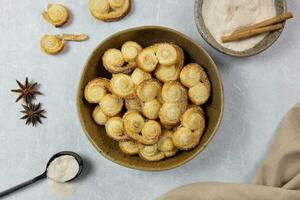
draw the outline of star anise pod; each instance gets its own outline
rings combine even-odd
[[[38,83],[37,82],[33,83],[29,83],[28,79],[26,76],[25,84],[21,84],[17,79],[16,81],[20,88],[18,89],[10,90],[13,92],[20,93],[20,94],[16,100],[17,103],[22,97],[25,101],[27,105],[35,98],[35,95],[41,95],[42,93],[37,90],[36,87]]]
[[[41,118],[47,118],[42,114],[46,111],[42,109],[41,110],[41,105],[40,103],[36,104],[31,103],[28,105],[22,105],[24,109],[25,110],[19,111],[25,114],[21,119],[26,119],[26,124],[32,124],[32,126],[34,126],[38,123],[36,122],[42,123]]]

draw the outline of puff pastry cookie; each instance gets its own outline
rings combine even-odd
[[[151,145],[144,145],[140,144],[139,147],[139,151],[138,153],[141,158],[147,161],[157,161],[161,160],[165,158],[164,153],[159,151],[158,149],[158,145],[157,144]]]
[[[204,111],[198,106],[190,106],[192,107],[188,108],[182,116],[181,122],[181,126],[178,127],[175,132],[173,136],[173,141],[175,145],[178,149],[184,150],[188,150],[193,148],[197,145],[199,144],[200,140],[205,128],[205,120]]]
[[[168,81],[164,83],[162,90],[162,98],[164,102],[170,102],[183,104],[187,104],[187,93],[186,89],[182,86],[180,82],[176,81]]]
[[[151,72],[155,70],[157,65],[158,65],[158,58],[156,57],[156,53],[158,48],[158,44],[154,44],[156,45],[153,45],[144,49],[140,53],[137,57],[136,61],[139,68],[140,68],[146,72]]]
[[[182,106],[181,105],[177,103],[168,102],[163,104],[159,112],[159,117],[160,121],[163,125],[172,126],[173,126],[179,123],[180,121],[181,116],[183,112]]]
[[[174,145],[179,149],[182,150],[187,150],[195,148],[199,143],[201,138],[202,134],[199,130],[192,131],[191,129],[181,126],[179,127],[178,127],[174,133],[172,138],[173,138]]]
[[[119,146],[121,151],[125,154],[130,155],[134,155],[138,154],[139,150],[139,146],[138,142],[137,142],[133,140],[126,140],[124,141],[119,141]]]
[[[89,81],[85,88],[84,93],[85,99],[90,103],[99,103],[102,98],[107,94],[110,89],[109,83],[110,84],[109,80],[108,80],[104,78],[96,78],[90,81]]]
[[[107,50],[106,50],[102,57],[102,62],[105,69],[110,72],[114,74],[117,73],[126,73],[126,74],[131,72],[135,66],[128,65],[124,65],[126,64],[121,51],[117,49],[109,49]]]
[[[155,74],[156,78],[163,82],[169,81],[176,80],[179,78],[180,72],[184,64],[184,53],[182,49],[178,46],[174,44],[171,44],[174,49],[176,49],[177,54],[177,58],[176,63],[171,65],[167,65],[159,64],[156,69]]]
[[[139,135],[139,134],[142,130],[144,126],[144,119],[140,113],[136,111],[130,110],[126,112],[123,117],[124,125],[125,130],[128,135],[134,139],[135,139],[139,136],[136,137],[134,136]]]
[[[142,82],[146,80],[148,80],[152,78],[151,74],[147,72],[146,72],[139,68],[135,68],[131,75],[131,78],[133,82],[135,85],[139,85]]]
[[[159,81],[152,79],[150,80],[146,80],[142,82],[138,85],[136,89],[136,93],[138,97],[142,102],[142,112],[145,117],[149,119],[157,119],[161,106],[160,98],[161,91],[161,87],[162,87]]]
[[[97,105],[93,111],[92,116],[93,120],[99,125],[105,125],[106,121],[110,118],[101,110],[100,105]]]
[[[113,93],[122,98],[126,98],[125,99],[129,98],[134,98],[135,96],[135,86],[132,80],[129,75],[123,74],[115,74],[112,77],[111,81],[110,79],[110,86]]]
[[[47,8],[47,11],[44,11],[42,14],[43,18],[48,22],[56,27],[59,27],[63,25],[68,21],[69,17],[69,13],[66,7],[61,4],[49,4]]]
[[[150,80],[146,80],[142,82],[137,86],[136,90],[136,94],[140,100],[145,102],[150,101],[154,99],[159,97],[160,95],[162,86],[161,85],[159,81],[152,79]]]
[[[178,54],[176,48],[172,45],[168,43],[161,43],[160,45],[159,43],[156,54],[158,61],[161,65],[171,65],[175,64],[178,60],[179,55]]]
[[[189,88],[190,88],[196,85],[202,78],[203,74],[202,74],[204,70],[203,70],[201,66],[195,63],[191,63],[191,64],[186,65],[182,70],[180,74],[180,80],[183,85]]]
[[[204,131],[205,127],[205,120],[204,111],[198,106],[192,106],[192,107],[186,110],[182,116],[181,123],[183,126],[192,130],[200,130],[201,134]]]
[[[131,8],[131,0],[90,0],[89,3],[89,9],[91,14],[97,19],[104,21],[116,21],[121,19],[126,16],[129,12]]]
[[[143,47],[139,44],[137,42],[131,41],[127,41],[122,45],[121,50],[123,57],[125,61],[132,64],[132,65],[136,65],[135,61],[138,55],[143,49]]]
[[[64,40],[63,40],[55,35],[45,35],[41,38],[40,42],[40,46],[43,51],[48,54],[53,54],[51,55],[57,54],[62,51],[63,51],[64,47]]]
[[[162,135],[159,140],[158,143],[158,149],[161,153],[162,151],[166,157],[170,157],[176,154],[178,150],[175,146],[173,142],[172,136],[173,138],[173,133],[172,131],[164,130],[162,133]]]
[[[157,121],[153,120],[149,120],[147,121],[146,121],[141,132],[142,136],[142,140],[140,142],[143,144],[153,144],[157,143],[158,140],[161,134],[161,127],[159,123]]]
[[[195,63],[191,63],[183,68],[180,74],[180,80],[182,84],[189,88],[188,95],[190,99],[194,104],[198,105],[202,105],[207,102],[210,96],[211,90],[211,84],[209,79],[205,71],[200,65]]]
[[[186,109],[188,101],[187,100],[187,93],[185,88],[177,81],[168,81],[164,83],[161,94],[163,102],[164,102],[160,110],[159,115],[160,120],[162,124],[166,125],[171,126],[178,124],[180,122],[180,118],[182,114]]]
[[[118,117],[113,117],[109,119],[108,119],[106,123],[105,122],[105,127],[107,135],[113,139],[117,141],[128,139],[128,137],[125,133],[124,126],[123,127],[123,122],[122,118]]]
[[[208,100],[210,96],[210,88],[207,87],[204,83],[200,82],[194,86],[191,88],[190,88],[188,92],[189,98],[195,105],[201,105],[205,104]]]
[[[101,100],[99,104],[100,104],[100,107],[104,114],[105,114],[110,117],[114,116],[120,113],[122,109],[123,105],[123,100],[119,97],[113,94],[106,94]]]
[[[142,102],[139,100],[141,99],[139,99],[135,97],[136,98],[129,99],[125,99],[125,106],[127,110],[135,110],[141,112],[142,110]]]
[[[128,135],[133,139],[143,144],[155,144],[158,140],[161,133],[161,128],[159,123],[153,120],[145,121],[145,120],[139,112],[135,111],[128,111],[124,114],[123,118],[125,130]]]
[[[143,103],[142,110],[143,115],[147,118],[150,119],[157,119],[159,115],[159,112],[161,108],[161,104],[159,100],[155,99],[148,101]]]

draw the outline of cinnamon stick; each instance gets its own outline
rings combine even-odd
[[[253,29],[242,31],[235,33],[232,34],[227,36],[222,36],[221,39],[223,43],[235,41],[244,39],[258,35],[264,33],[269,32],[283,28],[283,25],[281,24],[275,24],[277,25],[272,25],[255,29]]]
[[[293,16],[292,12],[287,12],[282,14],[281,14],[269,19],[263,21],[246,27],[244,27],[233,32],[233,34],[244,31],[248,30],[255,29],[272,25],[282,22],[288,19],[293,18]]]

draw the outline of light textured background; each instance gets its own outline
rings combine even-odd
[[[265,52],[254,57],[239,59],[223,55],[214,50],[205,43],[196,30],[193,13],[193,0],[135,0],[132,12],[124,20],[113,23],[104,23],[96,20],[88,14],[88,0],[61,0],[57,1],[65,4],[72,12],[71,23],[59,29],[52,27],[41,18],[41,13],[51,1],[47,0],[0,0],[0,148],[0,191],[41,173],[49,157],[56,152],[63,150],[71,150],[80,153],[90,164],[83,178],[72,185],[74,192],[64,199],[81,200],[105,199],[142,200],[151,199],[177,186],[198,181],[246,182],[250,180],[274,136],[274,132],[282,117],[293,104],[300,100],[300,57],[300,24],[298,18],[300,14],[300,5],[298,0],[287,0],[289,9],[294,12],[296,18],[288,22],[283,34],[275,44]],[[225,112],[222,124],[214,139],[202,153],[190,162],[176,169],[154,173],[132,170],[117,165],[105,159],[94,149],[85,136],[80,126],[75,107],[75,98],[77,85],[83,67],[89,54],[97,44],[112,33],[131,27],[141,25],[159,25],[171,27],[186,34],[202,45],[210,54],[218,65],[223,81],[225,96]],[[24,125],[24,121],[19,120],[21,105],[13,102],[17,96],[9,91],[16,87],[15,78],[23,81],[26,76],[41,83],[40,89],[46,95],[37,97],[47,111],[47,119],[43,120],[44,124],[34,128]],[[80,43],[68,43],[65,53],[55,56],[48,56],[40,51],[39,40],[42,35],[48,33],[86,33],[91,37],[88,41]],[[7,198],[12,200],[25,199],[35,200],[46,199],[62,199],[50,191],[46,180]]]

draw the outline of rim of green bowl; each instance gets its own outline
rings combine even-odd
[[[154,172],[157,171],[163,171],[173,169],[183,165],[190,161],[202,152],[214,137],[220,126],[223,117],[224,109],[224,95],[222,82],[220,74],[218,68],[213,60],[206,51],[201,46],[188,36],[180,32],[170,28],[161,26],[140,26],[136,27],[130,28],[114,33],[103,40],[97,45],[89,56],[87,60],[81,73],[80,79],[78,84],[76,96],[76,102],[77,112],[81,126],[85,134],[89,141],[100,154],[112,162],[131,169]],[[172,32],[189,41],[195,44],[205,55],[210,61],[216,73],[218,80],[219,87],[221,88],[221,103],[220,108],[221,106],[220,114],[216,125],[213,130],[210,138],[205,142],[201,148],[200,148],[193,154],[187,158],[175,164],[166,167],[166,166],[162,167],[162,166],[154,168],[137,166],[124,162],[118,160],[113,158],[101,150],[101,148],[96,145],[94,141],[90,136],[85,126],[84,122],[83,117],[80,112],[80,94],[83,92],[80,86],[82,85],[83,79],[82,75],[88,70],[88,65],[89,61],[93,55],[97,50],[99,48],[108,40],[126,32],[130,31],[147,30],[151,29],[162,30]]]
[[[280,30],[274,31],[275,34],[271,40],[263,45],[260,45],[267,39],[268,35],[260,42],[255,46],[252,48],[248,49],[244,51],[235,51],[231,49],[226,48],[219,44],[212,36],[206,27],[204,23],[203,17],[202,14],[202,8],[203,0],[195,0],[194,5],[194,17],[197,29],[200,34],[205,41],[212,47],[218,51],[224,54],[236,57],[248,57],[256,55],[264,51],[273,45],[277,40],[280,36],[283,31],[285,26],[285,21],[283,24],[282,22],[283,26]],[[279,8],[278,2],[277,4],[276,1],[282,1],[282,6],[283,12],[287,12],[287,4],[285,0],[275,0],[276,11],[277,13]]]

